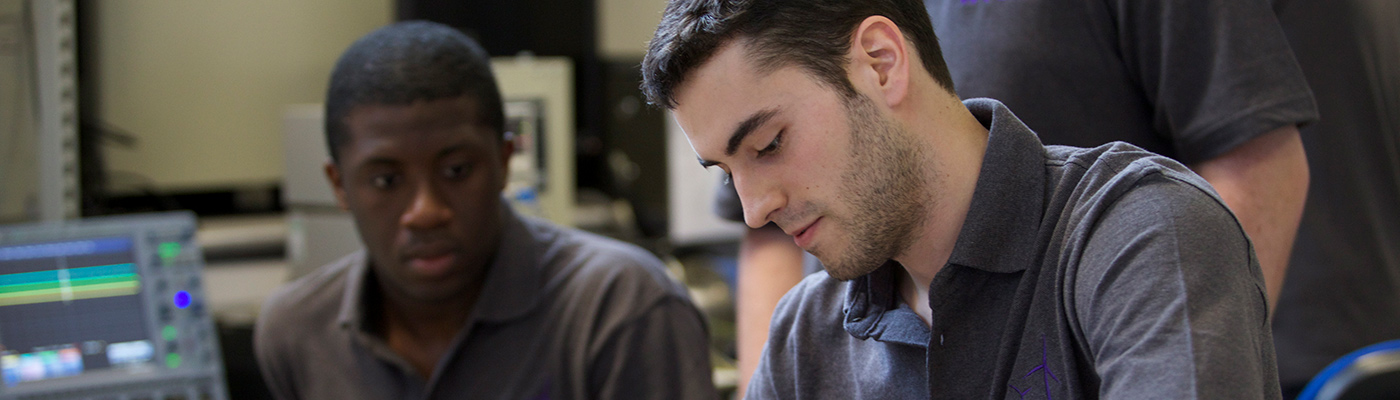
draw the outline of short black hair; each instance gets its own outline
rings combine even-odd
[[[856,93],[845,72],[846,56],[854,30],[868,17],[878,15],[890,18],[913,45],[925,68],[938,83],[950,92],[955,90],[926,10],[920,0],[672,0],[668,4],[642,64],[643,81],[642,90],[651,104],[675,108],[674,90],[686,79],[689,72],[706,62],[720,47],[734,40],[747,40],[749,54],[761,69],[769,71],[794,64],[816,75],[823,83],[848,96]]]
[[[333,161],[338,162],[339,151],[349,138],[345,119],[354,107],[365,105],[407,105],[415,102],[467,96],[473,100],[481,124],[496,131],[498,139],[504,134],[505,126],[502,99],[490,65],[489,55],[481,45],[461,32],[449,26],[425,21],[408,21],[390,25],[374,31],[357,40],[341,55],[332,72],[326,99],[324,124],[327,144]]]

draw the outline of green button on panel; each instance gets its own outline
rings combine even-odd
[[[176,353],[171,353],[166,355],[166,364],[168,368],[174,369],[179,367],[181,363],[181,356]]]
[[[160,244],[157,249],[158,253],[165,265],[169,266],[180,253],[182,249],[180,242],[166,242]]]

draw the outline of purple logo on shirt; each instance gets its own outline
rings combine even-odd
[[[1050,387],[1050,382],[1053,381],[1059,384],[1059,381],[1050,369],[1048,365],[1048,352],[1044,335],[1042,333],[1042,364],[1036,366],[1026,373],[1023,377],[1018,379],[1024,380],[1037,373],[1041,373],[1046,400],[1052,399]],[[1021,399],[1025,400],[1025,395],[1035,388],[1033,382],[1023,390],[1012,384],[1008,384],[1018,395]]]

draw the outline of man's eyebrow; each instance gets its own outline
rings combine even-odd
[[[437,158],[441,158],[455,152],[464,151],[468,149],[470,145],[464,143],[462,144],[458,144],[447,147],[440,150],[436,156]]]
[[[360,162],[359,165],[364,166],[396,166],[400,164],[400,161],[394,158],[379,156],[375,156]]]
[[[779,108],[771,108],[754,113],[738,125],[733,131],[728,141],[725,153],[726,156],[733,156],[744,139],[757,128],[778,114]],[[702,166],[705,161],[702,160]]]
[[[401,165],[402,161],[394,156],[380,155],[373,155],[358,164],[362,166],[382,166],[393,167]],[[471,150],[472,145],[465,143],[461,143],[446,147],[438,151],[434,157],[440,159],[453,153]]]

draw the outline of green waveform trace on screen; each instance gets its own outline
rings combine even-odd
[[[135,273],[135,264],[126,263],[100,266],[0,275],[0,306],[27,304],[131,295],[139,293],[141,287],[139,275]]]

